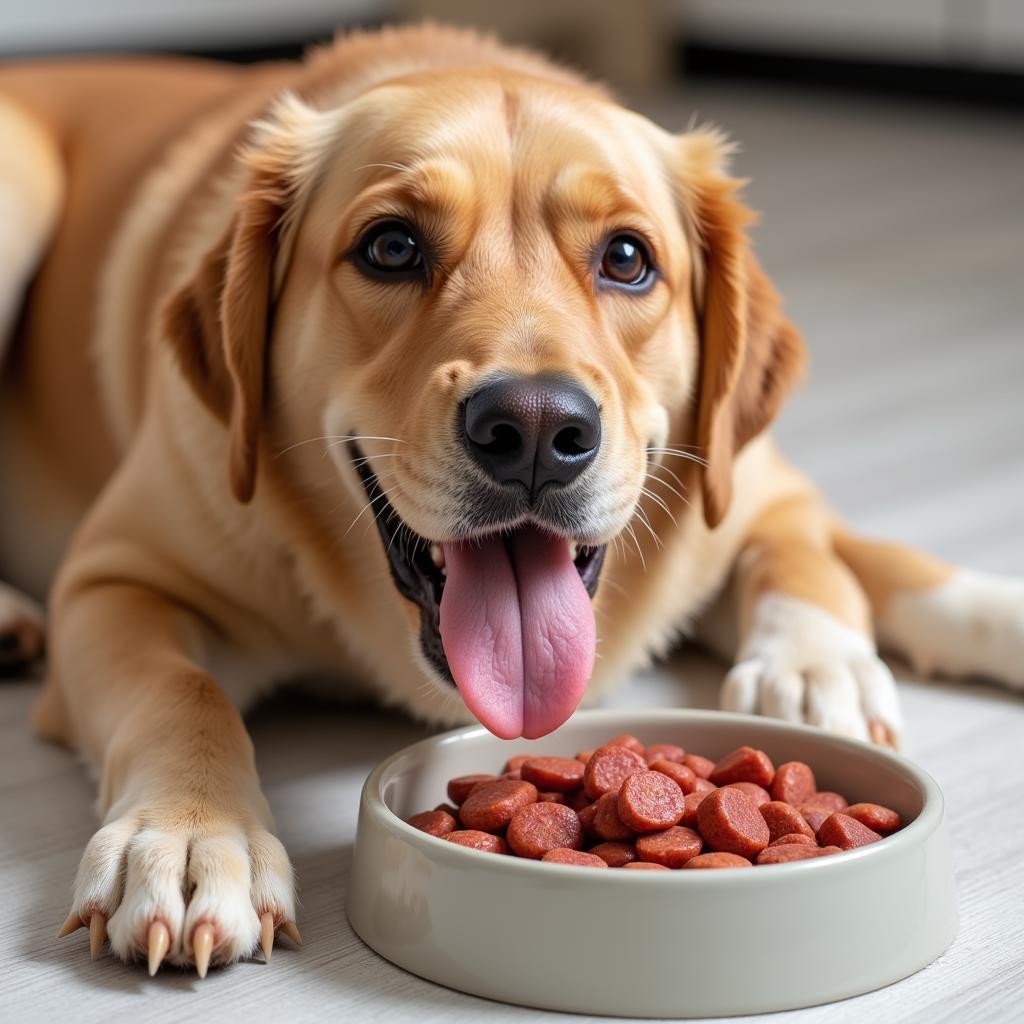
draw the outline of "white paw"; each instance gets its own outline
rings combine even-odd
[[[151,974],[163,960],[180,965],[195,965],[203,977],[209,963],[226,964],[251,954],[262,941],[267,955],[275,929],[283,927],[290,937],[296,936],[292,868],[283,846],[273,834],[261,828],[225,820],[203,826],[196,823],[210,816],[199,808],[171,813],[131,812],[104,825],[89,842],[81,860],[75,885],[72,911],[62,935],[88,924],[95,958],[106,935],[112,951],[123,960],[149,959]]]
[[[890,598],[878,618],[879,643],[903,654],[921,674],[940,673],[952,676],[982,676],[1019,690],[1024,689],[1024,581],[998,577],[961,569],[946,584],[927,590],[899,592]]]
[[[43,610],[33,601],[7,585],[0,583],[0,672],[13,671],[31,663],[41,656],[44,648],[45,620]]]
[[[813,725],[854,738],[897,745],[903,727],[895,683],[890,669],[879,659],[870,640],[810,603],[777,594],[767,594],[758,600],[753,627],[732,670],[727,675],[721,694],[721,705],[725,710],[761,714]]]

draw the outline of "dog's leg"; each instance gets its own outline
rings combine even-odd
[[[896,745],[902,727],[893,675],[875,651],[868,600],[853,574],[833,551],[828,514],[822,502],[811,492],[772,505],[753,522],[738,558],[730,591],[739,623],[738,659],[723,685],[722,706],[726,709],[803,721],[850,736]]]
[[[24,292],[42,257],[61,212],[64,196],[64,170],[56,144],[39,124],[16,104],[0,95],[0,364],[18,316]]]
[[[105,573],[89,549],[72,559],[54,594],[49,688],[37,711],[36,727],[51,735],[61,717],[67,724],[68,738],[100,771],[99,809],[103,824],[87,846],[79,867],[70,915],[61,934],[88,925],[95,955],[107,935],[113,952],[126,960],[149,957],[151,973],[163,961],[195,965],[202,976],[210,962],[229,962],[252,952],[261,941],[268,954],[276,927],[296,936],[292,868],[279,840],[257,776],[252,745],[238,711],[219,684],[198,664],[211,639],[202,618],[156,588],[118,582],[108,560]]]
[[[1024,691],[1024,581],[955,568],[912,548],[862,539],[837,529],[835,536],[835,548],[857,577],[870,598],[880,645],[903,656],[922,674],[985,678]]]
[[[56,146],[42,128],[16,105],[0,96],[0,369],[20,311],[24,292],[44,251],[59,216],[63,199],[64,172]],[[44,622],[42,610],[31,600],[0,581],[0,675],[19,671],[40,656],[43,650]]]

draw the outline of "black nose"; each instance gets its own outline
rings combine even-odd
[[[595,402],[582,387],[563,377],[550,375],[504,377],[484,386],[469,397],[464,406],[464,434],[467,447],[479,465],[498,483],[517,482],[525,486],[532,498],[548,484],[568,484],[578,476],[597,455],[601,438],[600,412]]]

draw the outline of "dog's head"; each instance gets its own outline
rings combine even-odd
[[[333,455],[334,468],[298,460],[307,501],[326,516],[339,507],[339,490],[359,499],[335,521],[339,541],[351,527],[353,513],[378,524],[396,594],[436,685],[457,687],[469,709],[498,736],[540,736],[560,724],[576,707],[593,669],[595,630],[591,601],[608,544],[637,516],[653,466],[672,471],[658,502],[683,510],[680,489],[699,471],[704,519],[713,528],[728,512],[734,454],[770,421],[801,363],[801,345],[749,248],[744,229],[749,217],[724,169],[728,146],[712,131],[672,136],[570,77],[496,67],[424,71],[385,81],[338,106],[283,98],[255,131],[244,158],[249,178],[231,229],[168,308],[167,327],[185,375],[228,428],[231,488],[242,503],[253,498],[261,443],[269,454],[314,438]]]

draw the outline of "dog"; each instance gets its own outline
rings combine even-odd
[[[241,68],[173,59],[36,61],[0,68],[0,335],[10,341],[0,405],[2,491],[0,653],[10,667],[43,653],[43,613],[23,592],[49,593],[46,676],[33,727],[80,752],[98,772],[101,827],[84,851],[63,936],[86,925],[95,955],[106,939],[117,957],[207,967],[271,948],[278,930],[297,938],[292,870],[261,790],[242,714],[281,678],[330,675],[339,693],[365,692],[439,726],[477,719],[502,738],[541,736],[689,632],[736,660],[722,687],[722,707],[805,722],[855,738],[896,745],[902,728],[894,681],[875,644],[897,651],[922,671],[983,676],[1024,688],[1024,585],[951,568],[925,554],[853,536],[773,446],[768,427],[805,367],[804,345],[752,250],[727,138],[708,127],[673,135],[617,104],[602,87],[534,55],[469,32],[422,26],[348,35],[296,62]]]

